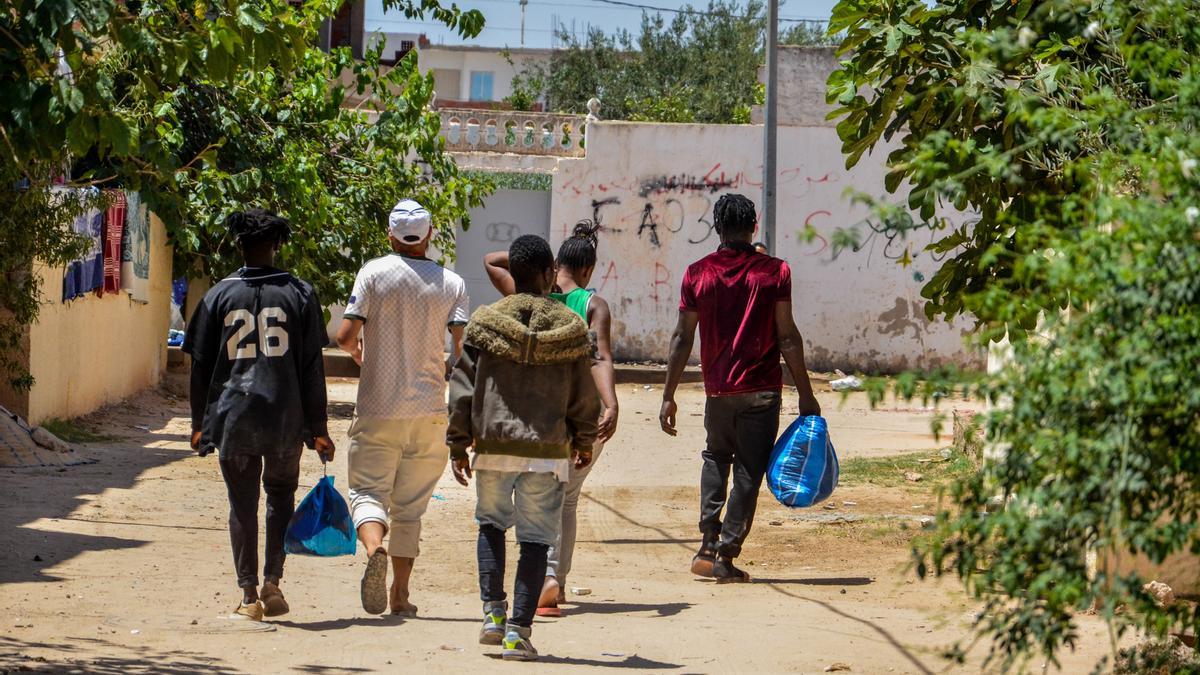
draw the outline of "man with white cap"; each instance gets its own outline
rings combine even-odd
[[[421,518],[448,460],[445,380],[450,364],[461,354],[463,329],[469,318],[468,298],[463,278],[426,258],[432,232],[431,213],[414,200],[402,200],[389,215],[389,242],[394,253],[367,262],[358,274],[336,342],[361,365],[355,416],[349,431],[349,488],[352,516],[360,539],[369,557],[360,588],[364,611],[379,615],[390,607],[393,614],[414,615],[417,607],[409,601],[409,580],[419,549]],[[443,359],[446,329],[452,335],[453,355],[449,364]],[[389,598],[387,586],[388,557],[394,574]]]

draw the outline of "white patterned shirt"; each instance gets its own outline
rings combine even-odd
[[[363,362],[357,396],[356,412],[359,416],[398,419],[408,419],[446,414],[444,348],[447,326],[464,325],[469,320],[469,302],[464,281],[455,273],[427,259],[390,254],[370,261],[359,271],[344,317],[362,320]]]

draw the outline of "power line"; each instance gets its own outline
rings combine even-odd
[[[607,2],[607,0],[589,0],[593,2],[600,2],[616,6],[618,9],[643,11],[650,10],[662,12],[683,13],[714,16],[728,16],[723,14],[694,9],[689,10],[660,7],[629,2]],[[542,1],[532,0],[529,5],[552,7],[592,8],[594,5],[577,2],[564,2]],[[828,18],[808,17],[779,17],[779,21],[824,23],[828,23]],[[493,3],[507,5],[511,5],[514,0],[469,0],[467,1]],[[727,15],[739,18],[746,18],[745,15]]]
[[[641,4],[622,0],[591,0],[596,2],[637,9],[684,14],[738,18],[755,18],[744,15],[735,15],[697,10],[692,8],[684,9],[667,8]],[[779,21],[806,23],[827,23],[828,19],[810,18],[799,18],[779,17]]]
[[[739,18],[754,18],[747,15],[738,15],[713,12],[691,8],[669,8],[643,4],[621,0],[589,0],[589,2],[605,4],[628,10],[664,12],[702,16],[709,16]],[[541,6],[554,7],[592,8],[594,5],[575,2],[565,2],[533,1],[528,4]],[[814,23],[825,24],[829,22],[829,18],[809,17],[778,17],[779,22],[806,23]],[[384,18],[377,20],[381,23],[406,23],[444,27],[446,25],[436,22],[397,20]],[[512,4],[512,0],[469,0],[476,2],[489,2],[508,5]],[[515,27],[497,28],[503,30],[520,30]],[[541,32],[552,32],[545,29],[526,29]],[[492,27],[485,24],[485,28]]]

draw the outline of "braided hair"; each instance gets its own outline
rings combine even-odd
[[[754,203],[744,195],[736,194],[726,194],[719,198],[713,210],[715,227],[718,233],[724,235],[736,235],[749,234],[754,231],[757,221],[757,217]]]
[[[519,285],[531,284],[537,281],[538,277],[549,269],[553,267],[553,258],[549,244],[542,238],[536,235],[522,235],[512,242],[509,249],[509,271],[514,281]]]
[[[290,224],[286,219],[270,211],[258,208],[253,208],[245,211],[235,211],[227,217],[225,223],[229,232],[242,249],[266,243],[284,243],[289,239],[291,232]]]
[[[599,227],[590,220],[584,219],[576,223],[572,235],[561,244],[556,261],[559,266],[572,270],[585,270],[594,266],[597,260],[598,234]]]

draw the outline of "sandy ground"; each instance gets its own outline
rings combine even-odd
[[[537,620],[533,641],[544,657],[534,666],[501,662],[475,643],[480,615],[474,557],[473,491],[456,485],[447,471],[428,509],[413,588],[420,618],[405,620],[367,616],[358,604],[358,583],[364,558],[289,558],[283,585],[293,612],[266,625],[226,619],[238,599],[228,547],[225,494],[215,457],[198,458],[186,447],[187,402],[166,391],[152,392],[84,419],[82,425],[113,439],[83,446],[98,463],[64,469],[4,470],[0,520],[0,670],[109,673],[422,672],[527,668],[600,672],[612,668],[682,672],[820,672],[838,662],[859,673],[977,672],[985,649],[976,649],[968,666],[953,666],[940,655],[945,647],[966,635],[975,606],[954,581],[918,582],[908,563],[912,531],[881,521],[838,526],[812,522],[813,514],[923,513],[932,511],[932,485],[845,488],[834,495],[837,510],[788,511],[763,490],[756,526],[742,558],[756,583],[720,586],[688,575],[688,563],[695,547],[703,394],[695,384],[680,392],[680,436],[670,439],[656,428],[660,388],[622,384],[622,424],[585,488],[575,566],[569,585],[589,587],[592,594],[573,598],[561,619]],[[904,404],[870,411],[862,394],[841,403],[839,394],[819,393],[841,457],[880,456],[944,446],[929,433],[929,411]],[[340,452],[331,469],[344,491],[346,432],[353,406],[354,380],[330,382],[334,436]],[[1079,652],[1064,657],[1065,672],[1085,672],[1108,648],[1101,623],[1083,616]],[[306,453],[298,498],[322,475],[318,458]]]

